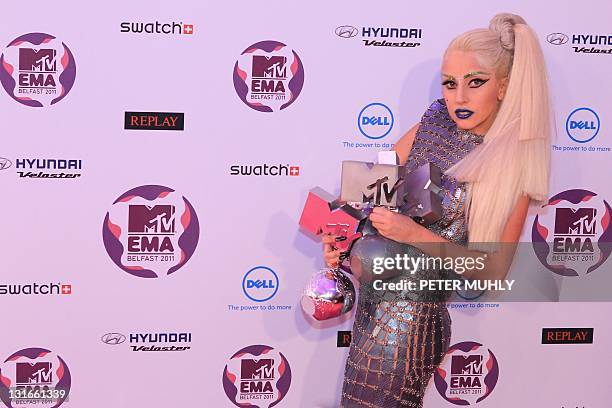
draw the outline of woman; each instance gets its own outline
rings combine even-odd
[[[444,54],[442,69],[442,99],[434,102],[425,113],[420,122],[404,135],[395,147],[401,163],[412,169],[430,161],[442,169],[443,215],[441,220],[425,228],[406,216],[383,208],[375,208],[370,216],[373,225],[383,237],[404,244],[407,252],[415,256],[425,253],[431,256],[482,256],[479,243],[509,243],[513,250],[487,253],[486,269],[478,272],[470,271],[463,275],[470,279],[504,279],[525,220],[530,200],[543,200],[547,197],[550,142],[550,118],[546,74],[542,52],[535,34],[518,15],[500,14],[492,19],[489,28],[466,32],[453,40]],[[451,321],[444,302],[448,298],[446,293],[425,296],[421,293],[381,291],[364,282],[360,287],[360,297],[353,329],[353,339],[346,364],[341,407],[422,407],[424,392],[431,377],[449,347]],[[336,237],[327,235],[324,239],[325,260],[329,266],[338,266],[341,254],[333,247]],[[449,271],[420,271],[419,279],[448,276]]]

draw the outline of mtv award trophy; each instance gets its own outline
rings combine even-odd
[[[343,252],[342,258],[345,259],[353,241],[360,237],[367,215],[363,212],[344,203],[344,204],[322,189],[318,187],[309,192],[300,220],[300,225],[306,230],[316,235],[330,233],[338,237],[336,247]],[[339,267],[320,270],[312,276],[302,296],[301,303],[303,311],[317,320],[325,320],[336,317],[351,310],[354,304],[356,295],[354,286],[349,277],[343,273]]]
[[[383,206],[410,216],[418,222],[427,225],[441,218],[441,202],[439,197],[441,170],[432,164],[423,165],[408,174],[406,167],[398,165],[395,152],[380,152],[378,164],[345,160],[342,165],[341,195],[338,199],[319,188],[312,189],[309,194],[300,219],[300,225],[308,231],[316,235],[330,233],[337,236],[335,248],[341,250],[340,264],[335,268],[330,268],[319,271],[312,276],[304,292],[301,302],[303,310],[317,320],[325,320],[336,317],[351,310],[355,301],[355,288],[350,279],[343,271],[353,273],[362,283],[371,280],[373,259],[392,253],[399,253],[404,245],[380,236],[367,217],[375,206]],[[379,275],[380,280],[394,277],[394,270]],[[342,264],[350,257],[350,269]]]

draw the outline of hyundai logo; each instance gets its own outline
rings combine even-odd
[[[568,42],[569,38],[566,34],[562,33],[551,33],[546,37],[548,42],[551,44],[556,45],[560,45],[564,44]]]
[[[0,157],[0,170],[4,170],[9,168],[12,164],[12,162],[8,159]]]
[[[350,38],[354,37],[358,35],[358,30],[356,27],[348,25],[342,25],[344,26],[340,26],[335,29],[335,34],[343,38]]]
[[[108,333],[103,336],[102,336],[101,340],[106,344],[113,345],[117,345],[122,343],[126,341],[126,336],[120,333]]]

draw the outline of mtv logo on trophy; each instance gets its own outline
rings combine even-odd
[[[368,203],[379,206],[384,206],[397,208],[401,205],[405,192],[405,172],[406,170],[404,166],[353,161],[343,161],[342,168],[341,188],[340,201],[351,203]]]

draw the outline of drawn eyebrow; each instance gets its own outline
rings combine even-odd
[[[463,78],[466,79],[473,76],[480,75],[490,75],[490,74],[486,72],[476,71],[474,72],[470,72],[466,74],[465,74]]]
[[[443,76],[450,80],[456,81],[455,77],[451,76],[453,75],[444,74],[443,72],[442,76]]]

